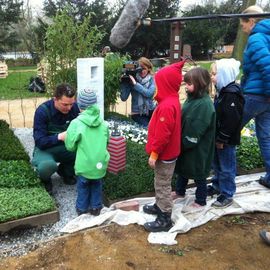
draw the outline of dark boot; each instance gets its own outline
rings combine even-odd
[[[47,181],[42,182],[44,183],[44,186],[47,192],[51,195],[52,195],[53,191],[53,189],[52,180],[50,179]]]
[[[92,208],[94,209],[90,209],[90,211],[89,211],[91,215],[95,216],[99,216],[101,211],[101,208]]]
[[[76,177],[72,176],[74,177],[65,177],[63,180],[64,184],[68,185],[72,185],[76,184],[77,180],[76,181]]]
[[[66,174],[64,172],[64,167],[61,163],[58,167],[57,172],[59,176],[63,179],[64,184],[68,185],[72,185],[76,184],[77,181],[75,176],[66,176]]]
[[[87,211],[83,211],[76,208],[76,211],[78,215],[79,216],[83,214],[87,214],[89,212]]]
[[[208,185],[207,188],[207,196],[213,197],[214,195],[218,195],[221,193],[211,185]]]
[[[143,211],[148,214],[157,215],[159,211],[161,211],[157,205],[156,204],[156,203],[152,205],[144,205],[143,207]]]
[[[172,227],[173,226],[171,218],[171,213],[169,212],[161,212],[161,210],[159,214],[158,212],[158,215],[155,221],[151,222],[148,222],[144,224],[144,227],[147,231],[152,232],[160,232],[165,231],[165,232],[169,231]]]
[[[268,180],[265,176],[261,176],[259,180],[259,184],[260,184],[270,189],[270,181],[268,181]]]

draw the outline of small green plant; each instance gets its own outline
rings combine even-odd
[[[234,217],[230,218],[230,223],[235,224],[242,225],[247,224],[247,221],[240,216],[232,216]]]
[[[184,253],[182,249],[174,248],[166,246],[163,246],[159,248],[159,251],[172,255],[180,256],[184,256]]]

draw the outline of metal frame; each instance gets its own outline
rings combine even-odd
[[[192,20],[219,19],[225,19],[244,18],[250,18],[265,17],[269,17],[270,19],[270,13],[259,13],[253,14],[255,13],[251,13],[247,14],[217,14],[205,15],[186,17],[181,17],[163,18],[159,19],[143,18],[140,22],[144,25],[149,25],[149,27],[152,23],[167,22],[188,21]]]

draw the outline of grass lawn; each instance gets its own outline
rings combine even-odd
[[[46,96],[46,93],[44,94],[30,92],[28,89],[29,82],[31,77],[36,75],[36,66],[19,66],[15,67],[10,67],[9,70],[9,74],[7,78],[0,78],[0,100],[25,98],[38,97]],[[197,61],[196,63],[200,66],[207,69],[209,72],[212,61]],[[241,76],[242,72],[240,72],[239,79]]]
[[[37,70],[37,66],[11,66],[13,67],[8,67],[8,70],[11,71],[16,71],[25,70],[23,71],[27,70],[30,71]]]
[[[214,61],[212,61],[206,62],[208,61],[200,62],[198,60],[197,64],[201,67],[207,69],[210,73],[210,69],[211,65]],[[240,72],[238,76],[237,75],[237,80],[240,80],[243,74],[242,67],[240,68]]]
[[[22,72],[18,71],[14,72],[9,72],[9,75],[5,78],[0,78],[0,99],[4,100],[9,99],[27,98],[44,96],[47,94],[34,93],[29,91],[28,88],[29,83],[30,79],[32,76],[36,76],[36,71],[28,71],[23,69]]]
[[[197,62],[198,65],[203,68],[208,69],[206,70],[210,71],[210,67],[213,62],[213,61],[209,62]]]

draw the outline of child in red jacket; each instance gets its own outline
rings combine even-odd
[[[152,205],[145,205],[143,208],[144,213],[157,215],[156,221],[144,223],[145,229],[151,232],[169,231],[172,226],[171,216],[173,201],[171,195],[171,180],[173,175],[177,157],[180,153],[181,123],[181,109],[178,92],[182,81],[182,68],[184,64],[184,60],[183,62],[176,63],[163,68],[158,71],[155,76],[156,90],[155,100],[159,103],[155,110],[149,124],[148,133],[148,141],[146,145],[146,151],[150,156],[148,162],[149,166],[154,169],[155,177],[155,196],[156,202]]]

